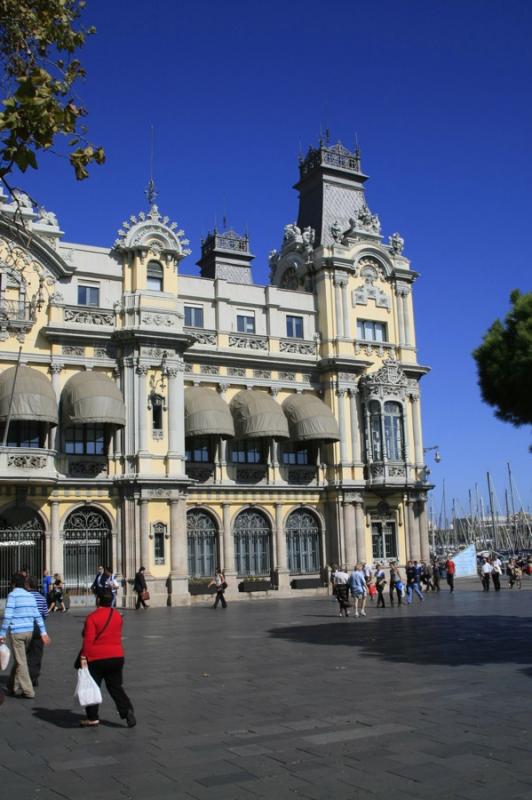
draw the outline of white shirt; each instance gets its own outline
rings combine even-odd
[[[481,570],[484,575],[489,574],[493,571],[493,566],[489,563],[487,562],[482,565]]]
[[[334,577],[335,583],[338,584],[342,585],[343,584],[347,584],[349,580],[349,576],[346,572],[339,570],[337,570]]]

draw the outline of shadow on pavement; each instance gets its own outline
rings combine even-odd
[[[34,716],[44,721],[61,728],[80,728],[80,721],[85,718],[85,714],[73,712],[69,709],[52,709],[40,707],[34,707],[33,712]],[[105,720],[101,720],[99,726],[123,728],[123,725]]]
[[[268,632],[272,638],[315,645],[354,647],[361,651],[361,655],[381,659],[385,661],[456,666],[505,663],[530,664],[532,659],[530,651],[530,639],[532,635],[532,621],[526,618],[511,616],[495,616],[488,618],[481,616],[452,616],[366,619],[336,619],[329,624],[277,627]],[[523,671],[532,678],[532,668]]]

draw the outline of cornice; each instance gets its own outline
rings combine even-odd
[[[54,274],[62,278],[70,277],[76,272],[75,268],[69,264],[35,232],[31,231],[27,231],[25,236],[21,231],[19,227],[11,224],[7,221],[5,217],[0,215],[0,232],[18,246],[29,252],[33,255]]]

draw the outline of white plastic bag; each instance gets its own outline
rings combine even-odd
[[[102,695],[100,689],[92,677],[88,669],[89,668],[80,668],[78,671],[78,679],[75,693],[81,706],[84,707],[90,705],[98,705],[102,703]]]
[[[2,671],[7,669],[10,659],[11,654],[10,650],[7,645],[4,643],[0,645],[0,668]]]

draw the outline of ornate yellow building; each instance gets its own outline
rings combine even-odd
[[[28,196],[0,197],[0,426],[0,586],[4,597],[12,570],[25,566],[38,575],[44,567],[63,575],[72,595],[84,596],[99,563],[110,562],[123,584],[119,602],[132,604],[131,580],[139,566],[145,566],[153,603],[181,605],[205,594],[206,579],[218,564],[224,568],[233,597],[312,592],[327,583],[327,565],[428,558],[426,484],[418,381],[428,370],[417,363],[411,288],[417,276],[403,252],[403,239],[395,233],[383,244],[379,220],[366,206],[359,153],[323,142],[300,161],[298,222],[286,225],[280,250],[270,253],[270,285],[253,284],[248,238],[233,231],[213,232],[203,242],[199,276],[182,274],[181,262],[189,253],[184,233],[152,204],[149,212],[129,217],[112,249],[65,243],[54,213],[35,210]]]

